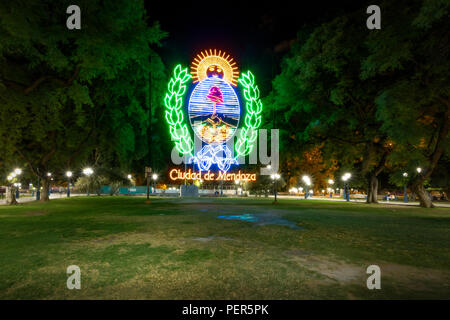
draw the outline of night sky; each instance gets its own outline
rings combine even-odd
[[[364,26],[365,14],[364,1],[280,1],[264,2],[250,1],[230,2],[224,1],[190,2],[186,1],[177,3],[170,1],[146,1],[146,7],[151,21],[158,20],[163,30],[169,32],[169,37],[163,41],[163,47],[158,49],[166,65],[170,69],[178,63],[189,65],[193,57],[199,52],[205,49],[214,48],[223,50],[231,54],[237,60],[241,70],[251,69],[259,79],[263,91],[270,90],[271,79],[278,73],[281,57],[288,52],[290,42],[296,38],[297,32],[303,28],[327,21],[347,10],[361,9],[362,22]]]

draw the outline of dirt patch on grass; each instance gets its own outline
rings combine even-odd
[[[309,255],[301,254],[292,254],[292,250],[290,256],[304,267],[310,270],[318,273],[331,279],[333,279],[341,283],[345,284],[356,281],[363,280],[366,275],[364,267],[345,263],[345,262],[320,256],[308,254]]]
[[[208,242],[214,240],[231,240],[235,240],[232,238],[217,236],[210,235],[212,236],[204,237],[197,237],[192,239],[192,240],[202,242]]]
[[[444,270],[416,267],[392,263],[386,263],[380,262],[378,265],[381,271],[381,284],[386,284],[402,287],[409,291],[424,292],[431,292],[437,289],[444,291],[450,291],[450,272]],[[363,265],[351,264],[340,260],[336,257],[329,257],[307,254],[300,250],[292,250],[283,252],[302,267],[326,277],[332,281],[336,281],[343,286],[354,284],[365,288],[367,279],[369,276],[366,272],[367,267],[372,263],[367,263]]]
[[[422,268],[391,263],[381,263],[380,265],[382,276],[394,279],[400,284],[415,290],[424,291],[432,291],[437,287],[441,287],[450,292],[450,271],[446,271],[428,268]]]

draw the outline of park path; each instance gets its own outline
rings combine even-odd
[[[421,204],[418,202],[411,202],[405,203],[401,201],[379,201],[380,204],[398,205],[409,206],[418,206]],[[308,200],[316,200],[337,201],[343,202],[347,200],[340,198],[318,197],[309,197]],[[300,196],[282,195],[277,195],[277,198],[284,199],[297,199],[304,200],[304,197]],[[433,203],[436,207],[449,208],[450,208],[450,203],[446,203],[434,202]],[[350,199],[350,202],[355,203],[365,203],[366,201],[362,199]],[[268,196],[272,198],[275,196]]]
[[[397,201],[379,201],[380,204],[396,205],[409,206],[419,206],[419,202],[410,202],[406,203]],[[307,200],[318,200],[333,201],[342,202],[347,200],[340,198],[316,197],[311,197]],[[304,197],[300,196],[284,195],[277,195],[277,198],[282,199],[293,199],[304,200]],[[19,203],[24,203],[28,202],[35,201],[35,197],[21,197],[17,199]],[[66,198],[68,196],[65,194],[57,194],[53,193],[50,195],[50,199]],[[432,202],[437,207],[446,208],[450,208],[450,203],[446,203]],[[365,203],[365,200],[351,199],[350,202],[353,203]],[[86,194],[71,194],[71,197],[82,196],[86,196]],[[6,200],[0,200],[0,205],[6,205]],[[273,198],[272,194],[269,198]]]
[[[37,200],[36,199],[36,197],[32,197],[28,196],[26,197],[22,196],[17,199],[18,203],[25,203],[33,201]],[[49,195],[50,199],[55,199],[66,198],[67,196],[67,194],[61,194],[53,193]],[[86,196],[86,194],[71,194],[71,197],[82,196]],[[0,205],[6,205],[6,201],[7,200],[4,199],[0,200]]]

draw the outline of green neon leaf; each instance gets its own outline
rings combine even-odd
[[[188,74],[186,75],[185,75],[181,82],[184,83],[191,79],[193,77],[189,74]]]
[[[251,97],[248,89],[244,89],[244,97],[247,101],[251,100]]]
[[[166,120],[169,125],[169,130],[171,137],[175,142],[175,146],[180,153],[185,154],[191,153],[193,149],[193,142],[190,136],[189,131],[184,120],[182,109],[183,101],[183,97],[187,90],[185,83],[192,77],[188,72],[188,68],[184,68],[180,65],[178,65],[174,68],[173,75],[168,84],[168,91],[165,96],[164,101],[166,109],[165,116]]]
[[[244,87],[243,94],[246,101],[246,116],[244,120],[244,126],[241,131],[241,134],[236,144],[235,149],[238,156],[244,156],[249,154],[253,149],[253,144],[257,138],[257,131],[261,124],[262,118],[259,114],[262,112],[263,106],[261,101],[259,88],[255,84],[255,79],[253,74],[248,70],[246,73],[242,73],[242,77],[237,82]]]
[[[248,83],[244,80],[246,79],[241,78],[237,80],[239,81],[238,82],[242,84],[245,88],[248,88]]]

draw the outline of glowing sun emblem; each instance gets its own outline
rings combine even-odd
[[[193,77],[194,83],[199,82],[209,77],[217,77],[222,79],[233,86],[237,86],[237,80],[239,75],[239,71],[237,65],[230,56],[230,55],[225,52],[210,49],[202,52],[195,57],[191,65],[191,73]]]

